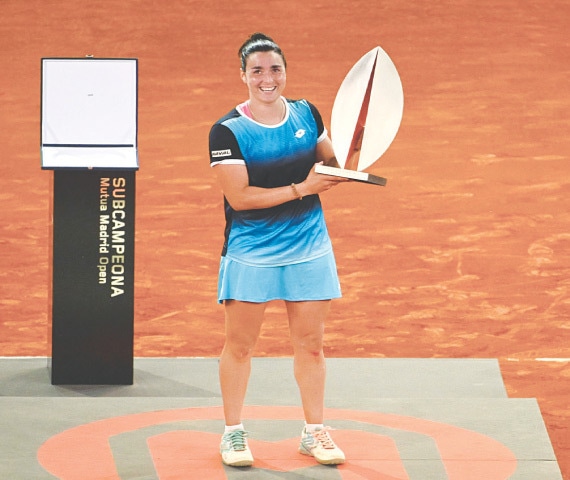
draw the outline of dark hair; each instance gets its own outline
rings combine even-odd
[[[246,67],[247,58],[253,53],[261,51],[263,52],[272,51],[278,54],[282,57],[285,68],[286,66],[286,62],[285,57],[280,47],[274,42],[272,38],[260,32],[256,32],[247,39],[239,49],[238,53],[241,63],[242,70],[245,71]]]

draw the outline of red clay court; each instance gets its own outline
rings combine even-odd
[[[336,90],[354,62],[377,44],[389,53],[402,78],[405,102],[403,122],[392,146],[370,172],[389,178],[386,188],[359,184],[343,185],[322,196],[345,297],[334,302],[326,336],[328,357],[498,359],[509,397],[537,398],[564,478],[570,478],[570,412],[568,401],[570,374],[570,193],[567,132],[570,126],[570,48],[567,32],[570,4],[561,0],[541,4],[527,0],[404,2],[389,1],[311,2],[293,0],[269,2],[191,1],[31,1],[3,0],[0,22],[0,131],[2,199],[0,357],[48,356],[49,217],[52,173],[39,169],[40,65],[41,57],[134,57],[139,59],[139,171],[137,175],[135,357],[217,357],[223,344],[223,310],[214,300],[223,229],[222,195],[208,164],[207,138],[210,124],[246,97],[239,75],[238,47],[248,34],[258,30],[271,34],[283,48],[288,60],[287,97],[306,97],[318,106],[328,126]],[[282,308],[278,303],[271,310],[255,356],[280,357],[291,355]]]

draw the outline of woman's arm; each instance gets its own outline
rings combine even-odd
[[[328,136],[326,139],[317,144],[316,151],[317,161],[321,162],[325,165],[333,167],[340,167],[335,155],[333,148],[332,143]]]
[[[268,208],[309,195],[323,192],[338,184],[349,180],[339,177],[316,173],[313,167],[305,180],[299,184],[273,188],[266,188],[250,186],[246,165],[226,164],[217,164],[214,169],[225,197],[235,211]],[[328,155],[333,151],[325,148],[321,151],[317,145],[317,158],[321,159],[321,155]],[[328,159],[335,160],[333,156]]]
[[[216,174],[224,195],[233,209],[237,211],[242,210],[259,209],[272,207],[299,198],[297,194],[290,185],[281,187],[271,188],[266,188],[250,186],[246,165],[219,164],[214,167]],[[299,195],[305,195],[300,190],[300,185],[296,185]]]

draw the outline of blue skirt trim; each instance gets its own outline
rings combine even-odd
[[[256,303],[264,303],[272,300],[303,301],[328,300],[342,297],[334,255],[332,250],[329,254],[307,262],[275,267],[260,267],[245,265],[225,257],[221,257],[218,285],[218,303],[231,299]]]

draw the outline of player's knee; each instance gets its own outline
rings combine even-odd
[[[231,341],[226,343],[226,349],[232,356],[236,361],[245,361],[249,360],[252,356],[254,351],[255,342],[245,341]]]
[[[295,351],[314,357],[318,357],[322,354],[323,348],[323,342],[322,335],[318,334],[310,334],[293,340],[293,343]]]

